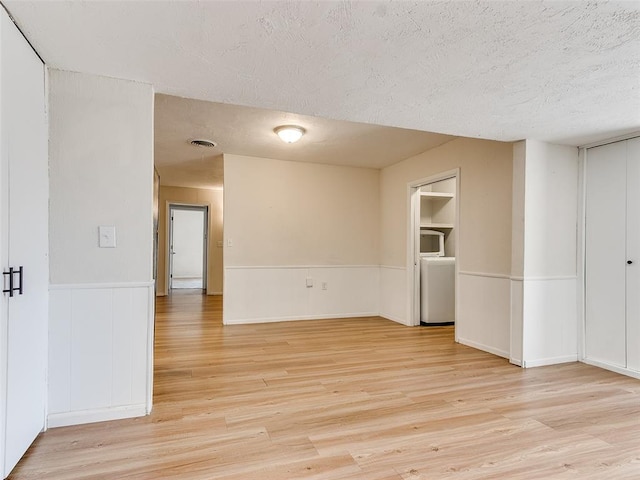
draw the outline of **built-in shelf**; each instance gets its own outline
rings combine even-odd
[[[421,224],[420,227],[422,229],[453,229],[454,225],[453,224],[445,223],[431,223],[427,224]]]
[[[454,193],[444,192],[420,192],[420,196],[422,197],[431,198],[438,198],[447,199],[454,198],[455,194]]]

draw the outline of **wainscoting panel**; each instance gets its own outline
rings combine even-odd
[[[48,426],[52,427],[142,415],[150,410],[152,361],[153,311],[154,292],[152,283],[134,283],[136,284],[50,285],[49,391]]]
[[[523,280],[512,278],[510,283],[511,287],[511,300],[510,345],[510,362],[518,366],[522,366],[523,352]]]
[[[378,315],[380,279],[378,266],[277,266],[273,267],[225,267],[225,289],[223,315],[225,324],[236,324],[329,318],[369,316]],[[313,286],[307,287],[307,279],[311,280]]]
[[[407,278],[407,271],[405,267],[385,266],[380,266],[380,316],[405,325],[409,325],[409,320],[407,311],[408,305]]]
[[[466,272],[459,272],[458,282],[459,294],[459,310],[457,314],[456,332],[460,343],[509,359],[510,339],[511,293],[509,276],[486,273]]]
[[[523,367],[533,367],[568,362],[574,362],[578,360],[577,339],[577,277],[552,277],[550,278],[528,279],[523,280]]]

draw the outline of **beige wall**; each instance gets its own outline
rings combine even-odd
[[[407,183],[456,168],[460,167],[460,191],[457,198],[460,203],[459,236],[459,269],[465,271],[509,275],[511,260],[511,215],[513,146],[509,143],[461,138],[455,140],[386,168],[381,172],[381,266],[407,266],[408,195]]]
[[[225,155],[225,239],[232,242],[234,246],[225,248],[225,266],[357,265],[379,265],[379,170],[326,165],[233,155]]]
[[[176,203],[200,205],[207,205],[209,209],[209,236],[207,294],[220,294],[223,290],[223,277],[222,273],[223,263],[223,249],[217,246],[218,241],[222,241],[223,235],[223,204],[222,200],[223,194],[222,190],[190,188],[182,187],[161,186],[159,197],[159,225],[158,274],[157,295],[166,295],[168,287],[167,280],[167,260],[168,250],[167,241],[168,231],[167,212],[169,203]]]

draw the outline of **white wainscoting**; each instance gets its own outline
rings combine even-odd
[[[477,272],[466,272],[460,271],[458,279],[459,299],[457,316],[456,333],[460,343],[509,359],[510,338],[511,294],[510,277],[505,275]]]
[[[149,413],[151,409],[153,368],[153,333],[154,291],[153,282],[106,284],[50,285],[49,336],[48,410],[47,421],[49,427],[61,426],[139,416]]]
[[[522,332],[524,340],[522,350],[522,366],[526,368],[569,362],[574,362],[578,360],[578,347],[577,332],[578,328],[577,313],[577,276],[563,276],[561,277],[548,277],[526,278],[522,280],[523,288],[523,313]]]
[[[351,317],[377,316],[379,311],[380,274],[378,266],[340,265],[342,266],[243,266],[225,267],[223,309],[223,324],[234,324],[257,323],[297,320]],[[306,287],[306,278],[312,278],[313,287]],[[323,282],[328,285],[325,291],[322,287]]]
[[[405,267],[387,266],[380,266],[380,316],[404,325],[410,324],[407,312],[408,305],[407,288],[407,271]]]
[[[511,309],[510,332],[510,355],[509,359],[511,363],[523,367],[523,282],[521,279],[511,278],[510,284],[511,290]]]

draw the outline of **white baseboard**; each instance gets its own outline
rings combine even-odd
[[[128,418],[139,417],[147,415],[147,409],[145,404],[131,405],[98,409],[59,413],[60,414],[49,414],[47,418],[47,427],[51,428],[67,426],[90,423],[123,419]]]
[[[244,319],[233,319],[224,321],[224,325],[235,325],[261,323],[271,323],[291,321],[322,320],[327,319],[350,318],[354,318],[375,317],[379,316],[377,312],[360,312],[358,313],[346,313],[336,314],[316,315],[281,317],[267,317]]]
[[[517,366],[522,367],[522,361],[523,360],[519,359],[510,358],[509,361],[512,364]]]
[[[379,314],[380,318],[381,317],[388,320],[401,324],[405,326],[410,326],[412,325],[407,324],[405,320],[392,314],[389,314],[381,312]]]
[[[472,341],[462,338],[458,338],[458,342],[464,345],[496,355],[505,358],[509,359],[509,352],[498,349]]]
[[[612,365],[602,362],[585,358],[579,361],[589,365],[601,368],[620,374],[638,379],[640,379],[640,372],[632,370],[622,367]]]
[[[570,355],[555,357],[538,359],[534,360],[527,360],[523,362],[521,366],[524,368],[530,368],[543,366],[554,365],[564,363],[577,362],[578,360],[577,354],[573,355]]]

